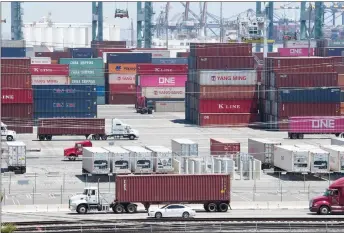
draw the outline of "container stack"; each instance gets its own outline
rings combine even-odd
[[[25,40],[2,40],[1,45],[1,57],[9,57],[14,58],[26,57],[26,44]]]
[[[72,58],[93,58],[93,49],[91,48],[70,48],[70,51]]]
[[[2,69],[1,71],[2,93],[2,101],[1,110],[2,122],[8,126],[8,129],[16,131],[18,134],[23,133],[33,133],[33,96],[31,80],[30,67],[30,58],[1,58],[1,65]]]
[[[178,65],[143,64],[137,64],[137,70],[136,85],[138,93],[138,98],[145,97],[146,101],[152,101],[155,103],[159,102],[159,106],[165,103],[175,102],[170,107],[171,111],[178,109],[176,105],[180,104],[178,105],[184,106],[185,96],[185,84],[187,79],[188,65],[184,64]]]
[[[100,58],[60,58],[59,64],[64,64],[69,65],[70,84],[83,85],[97,85],[97,104],[101,105],[105,104],[105,88],[104,67],[103,60]]]
[[[105,89],[107,93],[106,98],[106,104],[135,104],[136,100],[135,80],[136,70],[136,65],[141,64],[152,63],[152,53],[129,53],[106,53],[106,85]]]
[[[32,86],[39,85],[68,85],[69,83],[69,67],[68,65],[56,64],[31,64],[30,69],[32,81]]]
[[[285,57],[283,58],[266,58],[266,63],[264,79],[264,84],[262,93],[265,93],[262,109],[263,115],[263,120],[268,129],[281,130],[287,130],[288,126],[288,118],[294,116],[340,116],[340,88],[338,88],[338,75],[334,70],[334,58],[310,57],[306,57],[290,58]]]
[[[50,57],[51,59],[51,64],[58,64],[60,58],[71,58],[71,53],[68,51],[55,51],[53,52],[35,52],[35,57]]]
[[[97,118],[97,102],[96,85],[39,85],[35,86],[34,93],[34,117],[36,121],[39,118]]]
[[[197,125],[204,126],[214,126],[218,125],[237,126],[246,126],[257,121],[258,117],[257,78],[257,73],[255,69],[255,60],[252,54],[252,44],[240,43],[231,43],[227,44],[215,43],[209,44],[190,44],[189,70],[188,79],[186,90],[187,91],[186,106],[186,119]]]

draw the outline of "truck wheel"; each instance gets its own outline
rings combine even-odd
[[[152,109],[148,109],[148,114],[152,114],[153,112],[153,110]]]
[[[129,138],[130,140],[134,140],[135,138],[135,136],[134,135],[130,135]]]
[[[44,141],[45,140],[45,136],[43,135],[39,135],[39,139],[40,141]]]
[[[107,135],[102,135],[101,138],[103,140],[107,140]]]
[[[331,212],[330,211],[329,207],[325,206],[321,206],[319,209],[319,214],[322,215],[327,215]]]
[[[208,208],[208,204],[204,204],[203,206],[206,212],[209,212]]]
[[[76,156],[75,155],[71,155],[67,158],[71,161],[75,161],[76,160]]]
[[[162,218],[162,213],[158,212],[155,214],[155,218],[159,219]]]
[[[100,135],[95,135],[95,139],[98,140],[100,140]]]
[[[138,210],[137,209],[136,205],[132,204],[129,204],[126,208],[126,212],[130,213],[134,213]]]
[[[218,208],[219,212],[227,212],[228,210],[228,205],[226,203],[223,203],[219,204]]]
[[[124,211],[124,206],[120,204],[118,204],[113,207],[113,211],[116,213],[123,213]]]
[[[7,142],[8,141],[13,141],[13,136],[9,135],[6,137]]]
[[[291,139],[297,139],[297,134],[291,134]]]
[[[85,205],[79,205],[77,208],[77,213],[82,214],[86,214],[87,212],[87,206]]]
[[[210,213],[211,212],[216,212],[217,210],[217,205],[214,203],[209,203],[207,207]]]
[[[52,135],[46,135],[46,139],[47,141],[51,141],[52,139]]]
[[[298,139],[303,139],[304,137],[304,135],[302,134],[298,134]]]

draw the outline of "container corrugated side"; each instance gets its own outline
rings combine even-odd
[[[107,58],[106,56],[107,63],[151,63],[152,61],[152,54],[150,53],[107,53]]]
[[[100,69],[104,68],[104,64],[102,59],[100,58],[77,58],[79,59],[71,58],[60,58],[59,60],[59,64],[65,64],[70,66],[68,67],[72,70],[91,69]]]
[[[108,71],[110,75],[113,74],[136,74],[137,72],[136,73],[137,68],[137,64],[131,64],[113,63],[109,63],[111,64],[107,64]]]
[[[33,119],[31,118],[21,118],[5,117],[7,118],[2,118],[1,121],[8,126],[7,128],[14,131],[18,134],[32,134],[33,132]]]
[[[275,72],[302,73],[303,72],[315,73],[318,72],[334,72],[334,59],[332,58],[316,57],[294,57],[290,58],[286,57],[280,57],[276,58],[267,58],[268,62],[267,61],[268,67],[267,65],[267,70],[272,70]]]
[[[174,65],[154,64],[138,64],[137,67],[137,74],[142,75],[165,74],[163,75],[169,74],[173,75],[182,74],[187,74],[188,70],[188,65]]]
[[[36,75],[31,75],[32,85],[66,85],[70,84],[70,80],[69,76],[45,76],[47,75],[42,76]]]
[[[196,109],[200,113],[258,113],[258,100],[256,99],[240,100],[222,100],[212,99],[210,100],[204,99],[200,100],[197,100],[198,103]]]
[[[137,84],[143,87],[185,87],[186,79],[187,81],[187,76],[185,75],[173,75],[167,74],[169,75],[141,75],[137,77]]]
[[[313,103],[340,103],[340,88],[325,88],[327,89],[320,88],[317,88],[313,89],[304,90],[292,89],[280,89],[278,92],[278,101],[281,102],[287,102],[306,103],[304,102]]]
[[[326,73],[285,73],[279,74],[281,73],[275,73],[271,78],[271,85],[275,87],[333,87],[337,86],[338,82],[338,74],[335,72],[328,72]]]
[[[96,86],[94,85],[51,85],[47,86],[37,85],[38,86],[34,86],[34,98],[44,98],[42,99],[49,98],[96,98],[97,95],[96,90]]]
[[[177,98],[185,98],[185,87],[142,87],[142,95],[146,97],[147,98],[172,98],[170,99]]]
[[[70,77],[70,84],[77,85],[92,85],[101,86],[105,86],[105,79],[102,75],[101,77]]]
[[[252,44],[246,43],[191,43],[190,46],[190,56],[251,56],[252,54]]]
[[[170,64],[188,64],[187,58],[152,58],[152,64],[167,64],[165,65]]]
[[[49,57],[31,57],[31,64],[51,64],[52,59]]]
[[[2,47],[1,50],[1,57],[12,57],[10,58],[14,57],[18,58],[19,57],[26,57],[26,48],[10,47]]]
[[[246,85],[256,85],[257,83],[257,74],[256,70],[243,70],[239,71],[198,71],[197,74],[197,82],[201,85],[241,85],[239,86]]]
[[[184,112],[185,110],[185,102],[183,101],[155,101],[155,111],[158,112]]]
[[[46,98],[42,99],[35,99],[34,104],[34,112],[96,112],[97,110],[97,103],[96,98],[90,99],[86,98],[78,99],[68,98],[70,99],[62,98],[55,98],[51,99]]]
[[[5,104],[1,105],[1,116],[5,118],[14,118],[12,119],[19,118],[17,119],[26,118],[32,118],[33,114],[33,104],[29,104],[25,103],[20,104],[16,103],[18,104]]]
[[[135,104],[136,102],[136,94],[109,94],[107,103],[110,104]]]
[[[97,86],[96,89],[97,93],[97,97],[101,96],[105,96],[105,86]]]
[[[68,50],[68,52],[62,51],[56,51],[52,52],[35,52],[35,57],[49,57],[53,60],[59,60],[61,58],[71,58],[71,54]]]
[[[2,100],[2,104],[14,104],[18,103],[22,104],[23,103],[28,104],[32,104],[33,102],[33,93],[32,89],[3,89],[1,90]]]
[[[15,74],[19,73],[30,74],[29,67],[30,69],[30,58],[1,58],[1,71],[3,74],[6,73],[11,73]],[[18,69],[19,66],[22,69]]]
[[[117,74],[111,73],[110,75],[109,73],[108,82],[110,84],[128,84],[135,85],[136,74]]]
[[[250,113],[231,114],[221,113],[215,113],[211,114],[207,113],[200,113],[202,114],[197,114],[197,122],[198,120],[200,126],[217,126],[238,127],[246,127],[250,125],[250,124],[254,124],[258,122],[259,118],[258,114]]]
[[[289,120],[289,132],[292,133],[340,133],[344,132],[344,117],[340,116],[305,116],[303,117],[290,117]]]
[[[106,96],[97,96],[97,105],[105,105],[106,102],[105,97]]]
[[[42,118],[97,118],[97,112],[41,112],[36,112],[33,114],[33,118],[35,119],[37,126],[37,119]]]
[[[135,85],[131,84],[110,84],[109,87],[109,91],[110,93],[127,94],[136,94]]]
[[[33,87],[32,86],[31,79],[31,75],[29,74],[12,74],[5,73],[1,74],[1,84],[2,88],[24,88],[24,89]]]
[[[198,57],[194,58],[190,57],[188,58],[191,59],[191,63],[189,63],[189,69],[204,69],[219,70],[223,69],[228,70],[235,70],[254,69],[255,65],[255,61],[253,57],[253,56],[238,57],[234,57],[222,56],[224,57],[219,56],[216,56],[212,57]]]
[[[26,41],[24,40],[2,40],[1,43],[1,47],[3,48],[7,47],[14,48],[25,48],[26,46]]]
[[[56,64],[31,64],[30,69],[31,74],[34,75],[57,75],[68,76],[69,74],[69,69],[68,65]]]
[[[253,99],[258,97],[257,86],[254,85],[250,86],[233,86],[229,85],[221,86],[209,86],[205,85],[199,86],[199,84],[197,89],[199,93],[195,93],[198,98],[201,99]]]
[[[240,142],[235,141],[233,140],[218,138],[210,138],[210,151],[211,155],[224,155],[235,154],[239,152],[240,152]]]
[[[280,103],[272,102],[272,115],[278,116],[278,117],[301,116],[340,116],[341,114],[340,107],[340,103]]]

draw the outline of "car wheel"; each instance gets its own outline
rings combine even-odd
[[[188,216],[190,216],[188,212],[184,212],[182,216],[182,218],[186,219],[190,217]]]
[[[158,212],[155,214],[155,218],[159,219],[162,218],[162,213]]]
[[[134,135],[130,135],[129,138],[130,140],[134,140],[135,138],[135,136]]]

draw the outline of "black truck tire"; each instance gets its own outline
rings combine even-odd
[[[207,207],[207,208],[209,212],[216,212],[217,210],[217,205],[214,203],[209,203]]]
[[[51,141],[52,139],[52,135],[46,135],[46,137],[45,137],[47,141]]]
[[[132,214],[132,213],[136,213],[137,211],[137,206],[134,204],[128,204],[130,205],[126,206],[126,212]]]
[[[39,139],[40,141],[44,141],[45,139],[45,135],[39,135]]]
[[[124,206],[120,204],[115,205],[113,206],[113,210],[114,212],[119,214],[124,212]]]
[[[82,214],[86,214],[87,212],[87,206],[83,204],[82,204],[78,206],[77,209],[77,213]]]
[[[9,135],[6,137],[7,142],[8,141],[13,141],[13,136]]]

